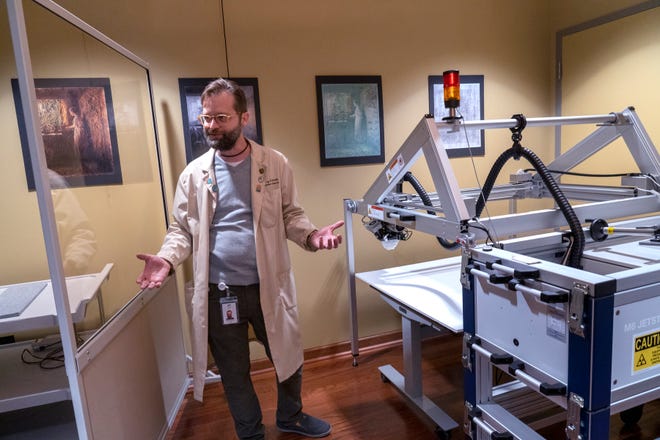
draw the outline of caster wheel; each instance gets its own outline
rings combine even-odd
[[[640,405],[623,411],[619,414],[622,421],[625,425],[633,425],[637,423],[641,418],[643,411],[643,405]]]
[[[357,367],[358,365],[357,357],[353,357],[352,365],[353,367]]]

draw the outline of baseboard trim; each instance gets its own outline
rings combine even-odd
[[[304,351],[304,358],[306,364],[322,360],[345,356],[352,356],[351,345],[351,341],[346,341],[324,346],[309,348]],[[358,341],[359,353],[366,353],[382,349],[401,344],[402,340],[402,335],[401,331],[395,331],[361,338]],[[251,364],[252,375],[265,373],[273,370],[273,366],[268,358],[253,360]]]

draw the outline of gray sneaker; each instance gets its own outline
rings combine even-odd
[[[278,421],[276,424],[278,429],[283,432],[290,432],[313,438],[320,438],[329,435],[331,431],[331,425],[328,423],[322,420],[304,413],[302,413],[299,419],[296,423],[284,424]]]

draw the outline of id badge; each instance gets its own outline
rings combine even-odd
[[[223,325],[227,325],[234,324],[238,323],[239,319],[238,312],[238,298],[234,296],[228,296],[226,297],[221,297],[220,301],[222,313],[222,321]]]

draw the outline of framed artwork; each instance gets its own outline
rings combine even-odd
[[[198,117],[202,112],[200,97],[206,85],[218,78],[179,78],[179,85],[182,110],[186,155],[186,159],[188,163],[210,149],[204,137],[203,127]],[[258,78],[225,78],[237,83],[245,93],[250,117],[248,124],[243,130],[244,136],[258,143],[263,144],[259,101]]]
[[[70,187],[122,184],[122,176],[109,78],[60,78],[58,79],[35,79],[35,87],[39,120],[45,153],[47,166],[52,175],[61,177],[58,181],[63,182]],[[18,79],[11,79],[12,91],[17,114],[17,118],[28,187],[30,191],[35,190],[35,184],[19,87]]]
[[[440,137],[449,157],[483,156],[485,152],[485,139],[484,130],[462,129],[454,131],[440,130]],[[466,121],[484,119],[484,75],[460,75],[460,105],[457,112]],[[429,97],[429,113],[434,115],[435,122],[439,122],[450,113],[444,106],[443,75],[432,75],[428,77]]]
[[[384,142],[382,88],[380,76],[316,76],[316,83],[321,166],[350,165],[359,164],[384,163]]]

